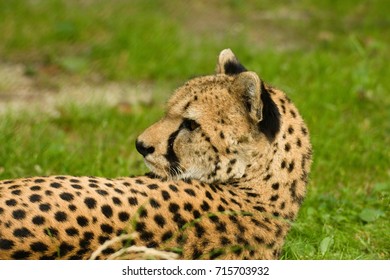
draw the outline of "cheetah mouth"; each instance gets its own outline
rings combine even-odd
[[[158,162],[148,159],[144,158],[144,162],[148,169],[153,173],[160,177],[165,178],[170,177],[169,167]]]

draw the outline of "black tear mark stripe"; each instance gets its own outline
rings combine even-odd
[[[166,158],[170,165],[169,171],[171,175],[176,175],[179,171],[179,162],[180,162],[174,150],[174,143],[177,137],[181,130],[186,129],[186,124],[188,121],[188,119],[184,119],[177,130],[172,133],[171,134],[168,139],[167,152],[164,156]]]

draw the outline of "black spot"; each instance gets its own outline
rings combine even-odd
[[[208,191],[206,191],[205,194],[208,199],[213,200],[213,198],[210,192]]]
[[[167,191],[163,190],[161,192],[162,196],[165,201],[169,200],[171,198],[169,193]]]
[[[41,188],[40,186],[34,186],[30,187],[30,190],[34,191],[38,191],[42,189]]]
[[[45,234],[46,235],[50,237],[54,238],[58,236],[58,230],[52,227],[48,227],[50,228],[45,228],[43,231]]]
[[[226,223],[222,222],[219,222],[216,226],[216,230],[220,232],[221,233],[225,233],[227,231],[226,227]]]
[[[34,203],[35,202],[40,202],[41,200],[41,195],[35,194],[31,195],[29,198],[30,202]]]
[[[291,172],[293,171],[294,167],[294,161],[293,161],[289,164],[288,168],[288,172],[292,173]]]
[[[151,184],[147,186],[149,189],[154,190],[152,189],[157,189],[158,187],[158,185],[156,184]]]
[[[171,238],[173,235],[172,230],[171,232],[170,230],[166,232],[162,235],[161,240],[163,242],[164,242]]]
[[[229,204],[222,196],[220,199],[223,204],[228,205]]]
[[[43,212],[47,212],[51,209],[51,205],[47,203],[44,203],[39,205],[39,209]]]
[[[156,200],[152,198],[150,200],[150,204],[153,208],[158,209],[161,207],[160,203]]]
[[[302,146],[301,140],[298,138],[297,141],[297,146],[300,147]]]
[[[221,139],[224,139],[225,137],[223,132],[221,130],[220,134],[219,134]]]
[[[226,252],[222,249],[215,249],[211,251],[210,254],[210,259],[213,260],[219,257],[225,253]]]
[[[240,203],[235,200],[236,199],[231,198],[230,201],[235,204],[241,208],[242,206]]]
[[[189,195],[195,197],[196,195],[194,191],[195,190],[189,189],[188,188],[183,190]]]
[[[82,227],[84,227],[88,226],[89,222],[87,218],[83,216],[78,216],[76,219],[78,224]]]
[[[221,205],[218,206],[218,211],[223,212],[225,211],[225,208]]]
[[[276,183],[272,184],[272,189],[277,190],[279,189],[279,183]]]
[[[71,187],[75,189],[82,189],[82,187],[80,185],[76,184],[71,184]]]
[[[169,206],[169,210],[171,213],[175,213],[178,212],[178,211],[180,208],[178,204],[174,203],[170,203]]]
[[[73,183],[77,183],[81,182],[77,179],[73,178],[69,180],[71,181],[69,182]]]
[[[6,180],[8,181],[3,181],[3,184],[11,184],[15,181],[11,180]]]
[[[307,135],[308,133],[307,129],[305,127],[301,127],[301,130],[304,135]]]
[[[270,197],[270,201],[277,201],[279,197],[278,195],[274,195]]]
[[[14,245],[14,241],[7,239],[0,238],[0,249],[7,250],[9,250],[13,248],[15,244]]]
[[[41,216],[37,215],[38,216],[34,216],[32,219],[32,223],[36,225],[40,225],[44,224],[45,220],[45,218]]]
[[[193,213],[194,218],[197,219],[201,217],[201,215],[199,211],[198,210],[194,210]]]
[[[296,118],[296,112],[294,110],[290,110],[290,112],[293,118]]]
[[[118,217],[120,221],[125,222],[129,220],[130,216],[127,212],[122,212],[124,211],[118,213]]]
[[[246,195],[249,197],[259,197],[259,194],[256,193],[246,192]]]
[[[47,196],[50,196],[54,193],[52,191],[48,190],[46,190],[45,193]]]
[[[111,207],[112,206],[110,206],[106,204],[107,205],[103,205],[101,208],[101,210],[104,216],[108,218],[112,217],[113,213],[113,211]]]
[[[67,219],[67,215],[66,213],[62,211],[59,211],[55,213],[55,219],[59,222],[65,222]]]
[[[178,188],[174,185],[169,185],[169,188],[174,192],[178,192]]]
[[[60,198],[66,201],[72,201],[74,197],[74,195],[70,193],[65,192],[60,194]]]
[[[91,188],[95,188],[95,189],[99,188],[99,185],[98,185],[94,183],[90,183],[89,186]],[[98,193],[104,196],[107,195],[107,192],[103,190],[99,190],[102,192],[98,192],[97,190]],[[90,179],[89,181],[91,181]]]
[[[292,126],[290,125],[288,128],[288,132],[289,134],[293,134],[294,130]]]
[[[209,204],[205,201],[203,201],[203,203],[201,205],[201,209],[204,211],[208,211],[210,208]]]
[[[186,220],[182,218],[182,217],[179,213],[175,213],[173,217],[173,221],[177,224],[179,229],[181,229],[187,222]]]
[[[192,259],[195,259],[193,260],[197,259],[202,256],[202,252],[200,251],[196,248],[194,248],[194,250],[192,254]]]
[[[140,218],[146,218],[148,215],[148,213],[146,209],[142,207],[141,208],[140,210],[139,208],[139,214]]]
[[[16,210],[12,212],[13,218],[17,220],[21,220],[25,218],[26,214],[27,213],[23,210],[19,209],[20,210]]]
[[[285,146],[285,150],[286,152],[290,151],[291,147],[292,146],[288,143],[286,143]]]
[[[17,203],[18,202],[14,199],[8,199],[10,200],[6,200],[5,202],[7,206],[15,206]]]
[[[255,206],[252,208],[260,212],[265,212],[266,210],[264,207],[260,206]]]
[[[79,234],[79,232],[76,228],[72,227],[68,228],[64,231],[66,232],[68,236],[74,236]]]
[[[138,205],[138,201],[136,197],[129,197],[128,200],[129,204],[134,206]]]
[[[265,242],[263,238],[258,236],[254,236],[255,241],[260,244],[264,244]]]
[[[108,194],[108,192],[104,190],[100,189],[97,189],[96,192],[101,195],[103,196],[107,196]]]
[[[184,210],[189,211],[187,212],[191,212],[193,208],[193,205],[192,204],[187,202],[187,203],[184,204]]]
[[[282,235],[283,231],[282,227],[281,226],[277,224],[277,226],[276,224],[277,230],[275,234],[276,237],[280,237]]]
[[[121,190],[117,188],[114,188],[114,191],[120,194],[124,194],[125,193]]]
[[[271,174],[267,174],[263,179],[264,181],[268,181],[272,176]]]
[[[122,204],[121,200],[117,197],[112,197],[112,200],[115,205],[121,205]]]
[[[106,242],[106,241],[110,239],[110,237],[106,236],[99,236],[98,239],[99,243],[102,244]]]
[[[70,252],[75,248],[74,246],[69,244],[65,242],[62,242],[59,247],[59,252],[60,256],[64,256]]]
[[[144,241],[151,241],[153,239],[154,235],[152,232],[148,231],[142,231],[140,234],[140,239]]]
[[[26,237],[30,237],[33,236],[33,235],[30,230],[25,227],[20,227],[22,228],[18,228],[14,230],[13,235],[16,237],[22,238]]]
[[[70,211],[75,212],[77,209],[77,207],[73,204],[69,204],[68,207]]]
[[[57,188],[60,188],[62,185],[61,184],[57,182],[54,182],[49,185],[53,188],[59,189]]]
[[[156,214],[154,217],[154,220],[159,227],[163,228],[165,226],[166,222],[165,218],[161,215],[160,214]]]
[[[34,182],[37,183],[42,183],[46,181],[43,179],[35,179]]]
[[[113,233],[113,227],[107,224],[101,224],[101,229],[104,233],[111,234]]]
[[[286,162],[284,159],[281,164],[281,168],[284,169],[286,166]]]
[[[223,236],[220,238],[220,243],[222,246],[226,246],[232,243],[230,241],[227,237]]]
[[[21,260],[29,258],[31,254],[30,252],[22,250],[18,250],[13,253],[11,257],[14,259],[19,260]]]
[[[94,198],[88,197],[84,199],[84,202],[89,209],[93,209],[96,208],[97,201]]]
[[[195,225],[196,236],[199,238],[201,238],[206,231],[205,230],[201,225],[198,224],[200,223],[195,223],[194,227]]]
[[[48,250],[48,246],[45,244],[41,242],[35,242],[30,245],[30,249],[35,252],[44,252]]]
[[[94,237],[94,233],[92,232],[86,231],[88,232],[84,232],[83,237],[84,238],[79,241],[79,243],[80,247],[85,248],[89,246],[91,242],[91,241]],[[102,244],[104,242],[103,240]]]
[[[258,126],[261,132],[264,133],[268,140],[271,142],[275,139],[276,134],[280,131],[280,113],[276,105],[270,96],[269,91],[265,87],[264,83],[261,81],[261,99],[263,104],[262,115],[262,120],[260,121]]]
[[[14,195],[20,195],[21,194],[21,190],[13,190],[11,193]]]

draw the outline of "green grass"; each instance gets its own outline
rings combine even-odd
[[[42,69],[56,67],[61,77],[79,77],[86,79],[98,73],[102,80],[147,82],[173,89],[181,82],[194,75],[212,73],[218,52],[230,46],[247,68],[258,72],[265,80],[287,92],[306,120],[311,132],[314,151],[314,161],[308,193],[297,220],[288,236],[283,255],[283,259],[390,259],[390,94],[390,71],[389,66],[390,23],[386,1],[289,1],[247,1],[231,0],[221,9],[216,1],[200,1],[192,5],[174,1],[110,1],[85,1],[83,5],[75,1],[0,1],[0,57],[6,63],[22,63],[29,75],[38,78],[47,75]],[[164,113],[160,97],[151,105],[134,105],[130,113],[100,104],[81,107],[76,104],[65,104],[58,108],[59,115],[54,115],[22,112],[5,114],[0,117],[0,178],[55,174],[91,175],[112,177],[144,173],[146,169],[134,148],[135,137]]]

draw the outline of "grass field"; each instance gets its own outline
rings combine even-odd
[[[0,115],[0,179],[27,176],[57,174],[88,175],[113,177],[144,173],[146,169],[134,146],[135,137],[164,113],[164,101],[179,84],[193,76],[213,73],[218,51],[228,47],[232,49],[247,68],[256,71],[263,79],[287,92],[306,120],[311,132],[314,151],[314,161],[308,193],[297,220],[288,236],[282,259],[390,259],[390,66],[390,23],[388,3],[384,0],[362,1],[250,1],[230,0],[221,5],[219,1],[195,1],[191,5],[184,1],[130,1],[58,1],[0,1],[0,65],[22,65],[25,76],[32,81],[33,102],[41,106],[42,110],[10,110]],[[46,103],[40,99],[40,91],[56,92],[63,84],[85,81],[98,88],[107,82],[150,85],[152,101],[112,105],[96,102],[83,104],[72,98],[62,104]],[[0,105],[6,107],[10,99],[17,100],[17,94],[9,91],[9,85],[0,78]],[[46,106],[54,106],[55,113],[45,113]]]

